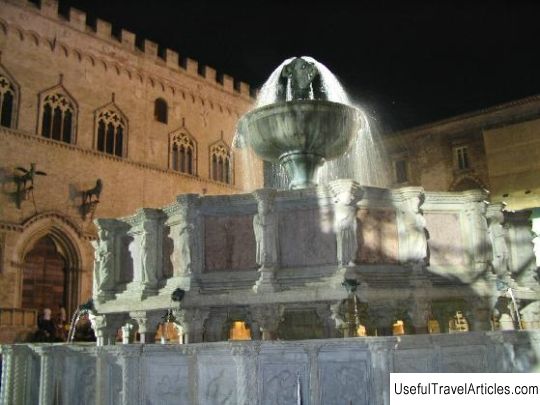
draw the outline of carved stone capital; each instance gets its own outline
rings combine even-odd
[[[157,328],[158,324],[162,321],[162,311],[153,312],[147,311],[134,311],[129,313],[129,316],[136,322],[138,326],[138,330],[141,338],[141,343],[150,343],[153,341]]]
[[[283,305],[267,304],[262,305],[252,306],[250,309],[252,319],[255,320],[262,330],[263,334],[263,340],[272,340],[276,337],[276,333],[283,316],[285,307]]]
[[[205,323],[211,311],[207,308],[179,308],[172,311],[177,323],[181,325],[183,334],[185,335],[185,343],[194,343],[202,341]]]

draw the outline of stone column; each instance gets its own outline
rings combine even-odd
[[[284,309],[282,305],[265,304],[263,305],[252,306],[250,309],[252,317],[258,324],[262,331],[262,340],[275,340],[277,337],[277,331],[283,315]]]
[[[408,311],[409,316],[412,322],[412,326],[415,334],[428,334],[428,320],[431,309],[430,301],[427,300],[420,297],[416,297],[418,298],[413,298]]]
[[[275,292],[278,288],[276,281],[276,272],[278,265],[278,257],[277,253],[278,239],[278,230],[277,215],[275,208],[274,200],[276,192],[272,189],[261,189],[254,192],[253,194],[257,202],[258,211],[253,220],[253,224],[256,243],[256,261],[259,266],[259,278],[253,288],[257,292]]]
[[[14,366],[13,368],[14,360],[14,350],[13,346],[9,345],[1,345],[2,361],[2,372],[1,379],[2,377],[0,396],[0,400],[2,404],[13,404],[13,388],[15,383]]]
[[[412,276],[410,282],[412,289],[409,301],[407,314],[409,315],[412,325],[415,334],[424,334],[428,333],[428,322],[431,311],[431,304],[430,291],[432,291],[432,282],[424,275],[417,273]]]
[[[210,311],[206,308],[184,308],[180,309],[174,310],[174,315],[177,321],[182,327],[184,335],[184,344],[193,343],[198,343],[203,341],[204,328],[205,322],[209,315]]]
[[[140,311],[129,312],[129,316],[136,322],[137,322],[139,335],[140,335],[140,344],[150,343],[154,343],[155,335],[157,331],[157,327],[162,319],[160,312]]]
[[[53,401],[54,379],[54,359],[52,355],[51,347],[42,346],[36,348],[36,352],[39,354],[40,362],[39,394],[39,405],[52,405]]]
[[[378,336],[393,336],[393,324],[395,308],[395,305],[391,303],[387,305],[372,305],[371,302],[368,308],[369,318],[373,320],[375,327],[376,327]]]
[[[337,240],[337,261],[339,266],[353,266],[356,259],[358,247],[357,232],[357,203],[362,199],[364,192],[362,188],[355,182],[351,180],[337,180],[329,183],[329,188],[332,192],[334,208],[334,230]]]
[[[237,374],[237,405],[251,405],[257,403],[257,357],[259,346],[248,345],[244,343],[234,344],[231,351],[236,364]]]
[[[96,335],[97,342],[97,346],[112,345],[116,344],[116,336],[118,330],[122,325],[123,316],[118,314],[103,314],[99,315],[91,315],[90,317],[91,323]]]
[[[493,299],[489,298],[475,297],[467,301],[467,309],[465,314],[469,323],[469,329],[472,331],[492,331],[491,321],[491,317],[494,304]]]
[[[129,344],[132,340],[132,332],[134,328],[134,325],[129,322],[127,323],[121,327],[122,335],[122,344]]]

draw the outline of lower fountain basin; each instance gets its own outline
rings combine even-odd
[[[272,162],[279,162],[286,170],[290,180],[290,188],[300,188],[312,186],[316,184],[314,180],[318,169],[325,161],[335,159],[347,152],[361,125],[360,116],[356,108],[343,104],[322,100],[297,100],[271,104],[254,110],[243,116],[239,124],[247,135],[245,142],[251,147],[258,156],[264,160]]]

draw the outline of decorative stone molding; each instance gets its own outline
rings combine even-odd
[[[253,194],[257,202],[258,211],[253,218],[253,226],[256,243],[256,262],[260,267],[258,271],[260,275],[254,287],[255,292],[274,292],[278,289],[275,272],[278,266],[278,255],[277,251],[278,241],[278,226],[275,202],[276,191],[272,189],[261,189],[254,192]]]
[[[328,186],[333,196],[334,212],[334,230],[337,240],[337,261],[339,266],[349,266],[353,265],[357,255],[358,246],[357,235],[357,208],[356,204],[361,200],[364,194],[364,190],[355,182],[351,180],[337,180],[329,183]]]

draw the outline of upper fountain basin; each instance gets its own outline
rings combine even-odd
[[[296,100],[271,104],[253,110],[242,117],[239,126],[244,129],[245,143],[250,146],[258,156],[267,161],[276,162],[284,155],[295,154],[315,155],[327,160],[332,160],[344,154],[349,148],[361,125],[360,116],[356,108],[344,104],[323,100]]]

